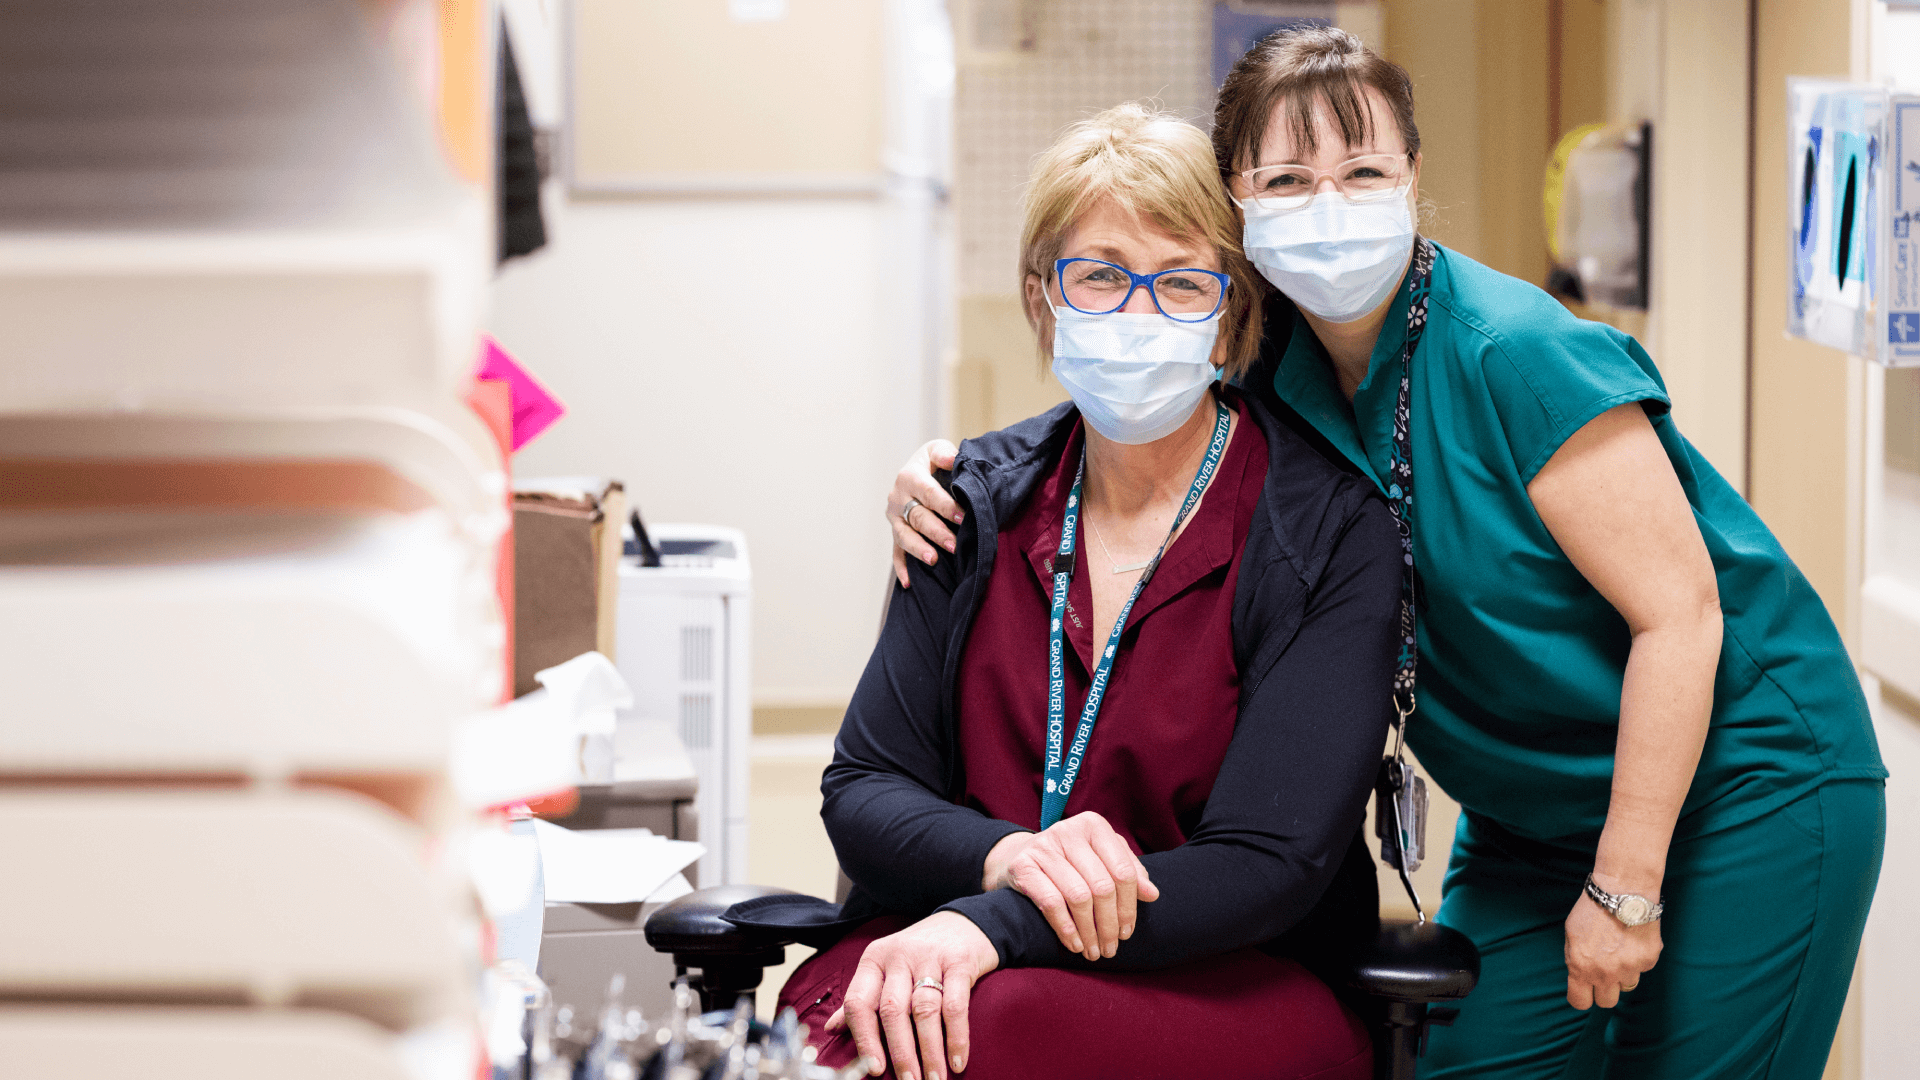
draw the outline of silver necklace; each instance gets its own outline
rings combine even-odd
[[[1101,536],[1090,515],[1086,515],[1085,520],[1090,527],[1096,540],[1100,545],[1111,565],[1111,572],[1116,575],[1145,569],[1151,559],[1128,565],[1120,565],[1115,558]]]
[[[1111,564],[1111,573],[1117,575],[1142,570],[1150,564],[1151,558],[1137,563],[1122,565],[1117,562],[1095,526],[1091,514],[1083,511],[1082,517],[1091,529],[1094,537]]]

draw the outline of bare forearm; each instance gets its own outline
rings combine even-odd
[[[1700,759],[1709,723],[1722,629],[1718,608],[1714,606],[1692,623],[1641,631],[1634,638],[1625,672],[1610,807],[1597,850],[1594,876],[1604,889],[1658,896],[1672,834]]]
[[[1035,835],[1031,832],[1021,831],[1009,834],[994,845],[984,860],[981,891],[986,892],[1005,887],[1011,883],[1007,870],[1013,859]]]

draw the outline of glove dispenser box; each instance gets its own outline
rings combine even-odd
[[[1789,79],[1788,184],[1788,334],[1892,366],[1920,366],[1920,220],[1920,117],[1920,95],[1890,91],[1884,87],[1811,79]]]

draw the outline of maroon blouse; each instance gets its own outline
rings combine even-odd
[[[993,971],[972,988],[969,1009],[973,1048],[966,1075],[1023,1080],[1068,1076],[1153,1077],[1213,1075],[1265,1080],[1362,1080],[1372,1074],[1368,1033],[1325,986],[1294,961],[1243,948],[1155,971],[1014,966]],[[1133,610],[1116,658],[1099,722],[1065,812],[1097,811],[1141,854],[1176,848],[1196,829],[1235,730],[1240,695],[1230,622],[1242,551],[1270,463],[1265,437],[1236,396],[1228,397],[1241,414],[1219,474]],[[1000,534],[1000,547],[958,669],[957,708],[963,803],[990,817],[1038,830],[1045,731],[1052,560],[1083,437],[1077,426],[1061,458]],[[841,1068],[856,1056],[848,1029],[825,1030],[870,942],[906,927],[905,919],[877,918],[805,962],[781,989],[780,1004],[798,1009],[824,1064]],[[1070,741],[1091,680],[1090,574],[1110,571],[1082,540],[1068,600],[1066,686]],[[1272,1031],[1271,1039],[1220,1039],[1222,1032]],[[1071,1007],[1074,1023],[1059,1025],[1062,1006]]]
[[[1219,472],[1130,614],[1095,730],[1064,814],[1097,811],[1140,854],[1179,847],[1196,828],[1236,726],[1239,685],[1230,621],[1242,550],[1270,458],[1263,434],[1238,401],[1239,418]],[[963,803],[989,816],[1038,830],[1044,756],[1052,577],[1064,510],[1084,438],[1077,425],[1061,459],[1001,533],[1001,545],[958,672],[958,729],[964,785]],[[1111,571],[1083,531],[1067,602],[1066,744],[1073,742],[1094,666],[1089,575]]]

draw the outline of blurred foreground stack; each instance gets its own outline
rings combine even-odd
[[[455,724],[501,698],[505,636],[495,587],[506,483],[496,439],[465,405],[493,239],[483,183],[456,176],[460,137],[434,105],[464,71],[474,124],[484,124],[485,19],[463,5],[315,0],[0,0],[0,454],[0,828],[9,880],[0,895],[0,1072],[10,1078],[472,1078],[482,1066],[476,994],[489,945],[464,860],[469,821],[447,780]]]

